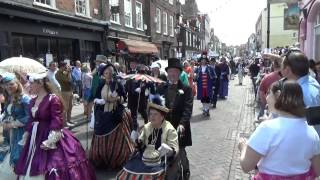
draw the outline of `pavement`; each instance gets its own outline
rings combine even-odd
[[[237,85],[237,78],[236,78],[230,82],[229,91],[229,95],[227,99],[218,101],[217,108],[210,111],[211,117],[203,117],[201,109],[202,105],[197,99],[194,102],[193,116],[191,120],[193,146],[187,148],[187,151],[190,163],[191,176],[191,180],[243,180],[250,179],[251,175],[243,173],[240,167],[239,160],[240,154],[237,147],[237,144],[239,136],[244,136],[249,137],[255,128],[254,122],[255,110],[254,96],[252,92],[251,82],[248,76],[246,77],[242,86]],[[83,113],[82,106],[74,106],[72,114],[74,122],[77,122],[79,126],[72,129],[75,135],[81,142],[83,146],[87,151],[90,147],[92,133],[92,129],[89,128],[82,114]],[[117,171],[97,170],[96,172],[99,180],[108,180],[115,179]],[[140,121],[138,122],[141,124],[144,122]]]

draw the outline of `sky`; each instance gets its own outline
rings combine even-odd
[[[196,0],[198,4],[198,8],[200,12],[209,14],[211,22],[211,27],[213,27],[216,35],[218,36],[220,40],[228,45],[238,45],[246,43],[250,35],[255,32],[255,25],[258,18],[261,12],[267,5],[267,0]]]

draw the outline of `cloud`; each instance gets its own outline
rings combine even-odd
[[[200,11],[209,14],[211,21],[211,27],[215,28],[215,33],[221,40],[229,45],[237,45],[241,44],[246,43],[248,38],[250,34],[255,32],[255,25],[260,13],[266,6],[266,0],[197,0],[198,6]]]

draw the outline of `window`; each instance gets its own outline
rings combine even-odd
[[[34,0],[34,3],[32,4],[39,6],[41,6],[49,8],[55,8],[55,0]]]
[[[157,33],[161,33],[161,11],[158,7],[156,10],[156,31]]]
[[[109,6],[111,14],[110,21],[114,23],[120,24],[120,20],[119,5],[119,0],[109,0]]]
[[[169,28],[170,34],[169,32],[170,36],[172,36],[173,38],[174,34],[174,27],[173,16],[170,16],[169,21]]]
[[[192,47],[192,33],[190,33],[192,32],[188,33],[189,35],[189,39],[188,37],[189,41],[188,43],[190,47]]]
[[[169,3],[173,5],[173,0],[169,0]]]
[[[188,33],[188,31],[186,31],[186,46],[189,46]]]
[[[132,27],[132,5],[131,0],[124,0],[124,12],[125,22],[125,26],[130,27]]]
[[[318,50],[320,47],[320,12],[317,16],[314,28],[314,36],[315,34],[314,45],[313,49],[314,53],[313,51],[314,55],[314,59],[315,59],[319,60],[320,58],[320,51]]]
[[[88,0],[75,0],[75,4],[76,14],[80,15],[89,16],[90,16],[90,13],[89,4]]]
[[[140,30],[143,30],[143,19],[142,4],[140,2],[136,1],[136,28]]]
[[[194,34],[193,37],[193,47],[196,47],[196,39]]]
[[[167,21],[168,23],[167,18],[167,13],[165,12],[163,12],[163,28],[164,26],[163,30],[163,34],[166,35],[168,34],[168,25]]]

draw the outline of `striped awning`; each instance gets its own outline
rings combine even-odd
[[[118,44],[118,48],[124,50],[126,47],[130,53],[134,53],[149,54],[157,54],[159,52],[158,49],[155,44],[154,44],[150,42],[141,41],[133,40],[124,40],[122,39]]]

